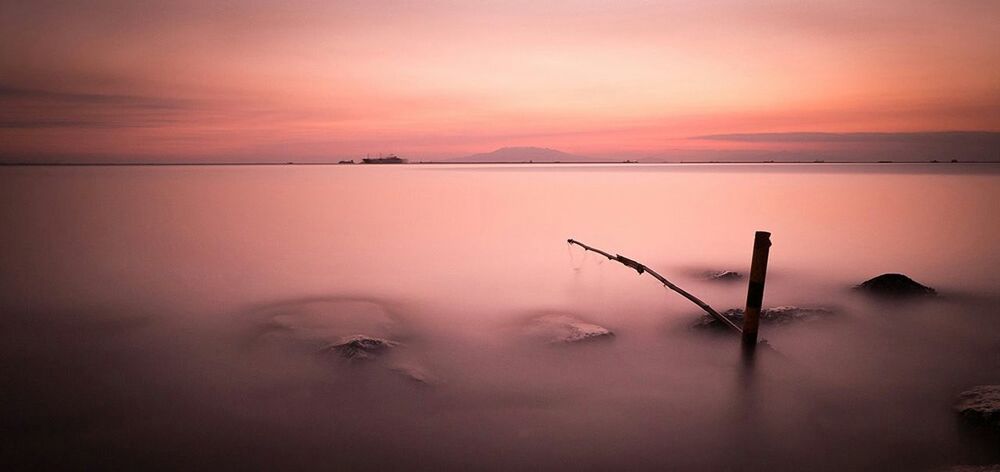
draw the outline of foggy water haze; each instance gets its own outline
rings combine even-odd
[[[1000,174],[993,165],[780,165],[599,165],[36,167],[0,167],[0,358],[3,462],[48,467],[347,469],[776,470],[933,470],[957,464],[996,463],[996,438],[965,429],[951,408],[959,391],[1000,380],[1000,275],[993,208],[1000,199]],[[691,327],[703,316],[699,308],[635,271],[566,243],[569,237],[643,262],[720,310],[744,307],[747,281],[712,281],[704,273],[726,269],[747,274],[754,230],[773,233],[764,306],[826,307],[831,315],[784,325],[761,324],[761,335],[774,349],[747,370],[734,337]],[[932,299],[875,301],[850,289],[861,281],[888,272],[904,273],[940,292]],[[615,336],[579,343],[554,342],[536,323],[551,314],[610,329]],[[356,334],[392,343],[367,359],[349,359],[328,348]]]

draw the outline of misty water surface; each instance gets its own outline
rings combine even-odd
[[[780,165],[7,167],[0,169],[0,360],[3,463],[22,465],[93,467],[333,469],[529,469],[930,470],[956,464],[998,462],[996,439],[963,429],[950,408],[958,392],[975,384],[1000,383],[1000,258],[994,209],[1000,198],[1000,173],[992,165],[816,165]],[[762,326],[762,334],[777,351],[747,370],[731,337],[692,330],[700,309],[646,277],[565,243],[569,237],[642,261],[720,310],[742,306],[746,284],[704,281],[703,272],[724,269],[747,272],[755,229],[774,234],[764,306],[793,305],[830,308],[833,316],[781,327]],[[941,292],[934,300],[881,302],[858,296],[849,287],[883,272],[903,272]],[[531,327],[536,316],[564,313],[615,331],[613,339],[574,345],[550,344]],[[399,343],[375,360],[351,361],[320,351],[334,339],[356,333]]]

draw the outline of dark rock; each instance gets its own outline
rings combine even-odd
[[[707,280],[720,281],[734,281],[739,280],[743,278],[743,274],[733,271],[724,270],[720,271],[716,271],[704,273]]]
[[[823,318],[835,313],[831,310],[823,308],[806,308],[790,306],[778,306],[780,307],[766,308],[762,309],[760,319],[761,324],[783,325],[800,321],[808,321]],[[697,328],[725,328],[722,323],[715,318],[706,314],[693,326]],[[743,324],[744,314],[743,309],[731,309],[720,313],[725,317],[739,326]]]
[[[586,322],[569,315],[559,314],[551,314],[534,318],[526,330],[529,335],[541,338],[550,343],[573,343],[603,339],[610,339],[614,336],[613,332],[606,328],[598,325]]]
[[[902,297],[925,296],[932,296],[936,294],[935,290],[929,287],[923,285],[902,274],[883,274],[857,285],[854,289],[874,295],[886,297]]]
[[[355,335],[344,338],[341,342],[329,345],[321,351],[335,353],[346,359],[357,360],[371,359],[398,345],[395,341],[363,335]]]
[[[970,424],[1000,429],[1000,385],[985,385],[975,387],[960,394],[959,399],[955,406],[955,410]]]

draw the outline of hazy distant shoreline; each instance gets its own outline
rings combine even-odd
[[[864,164],[883,165],[906,164],[936,164],[940,165],[961,164],[1000,164],[1000,161],[839,161],[648,161],[644,162],[604,161],[533,162],[529,161],[517,162],[466,162],[444,161],[420,161],[396,164],[375,164],[327,162],[152,162],[148,163],[130,162],[82,162],[78,163],[58,162],[0,162],[0,166],[7,167],[118,167],[141,166],[328,166],[359,167],[383,167],[429,165],[468,166],[491,165],[636,165],[745,165],[749,164],[762,165],[770,164],[779,165],[789,164],[836,165],[851,165]]]

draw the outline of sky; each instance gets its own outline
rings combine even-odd
[[[782,155],[872,156],[871,149],[925,149],[930,131],[980,131],[958,141],[977,140],[973,146],[982,156],[1000,157],[1000,0],[764,1],[712,0],[309,1],[265,0],[223,1],[0,1],[0,162],[160,162],[325,161],[391,152],[417,160],[446,159],[507,146],[541,146],[598,158],[660,159]],[[932,148],[947,148],[956,142],[950,134]]]

